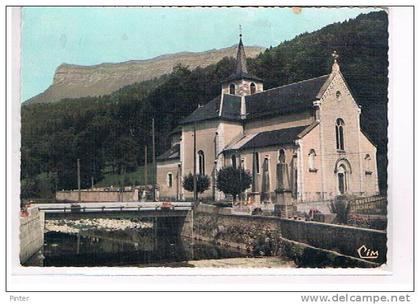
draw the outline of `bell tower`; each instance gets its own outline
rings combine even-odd
[[[234,73],[222,82],[222,93],[241,96],[250,95],[263,91],[263,83],[261,79],[249,73],[248,72],[245,52],[242,40],[242,34],[240,26],[239,44],[238,44],[236,60]]]

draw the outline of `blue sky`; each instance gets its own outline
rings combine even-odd
[[[22,101],[42,92],[52,83],[55,70],[62,63],[90,65],[106,62],[120,62],[129,60],[146,59],[165,54],[186,51],[205,51],[210,49],[227,47],[237,43],[238,39],[239,24],[242,24],[244,44],[268,47],[277,45],[284,40],[288,40],[301,33],[313,31],[331,23],[342,21],[373,10],[365,8],[303,8],[300,14],[290,8],[120,8],[111,7],[59,8],[34,7],[22,9],[22,44],[21,61],[22,85],[21,89]]]

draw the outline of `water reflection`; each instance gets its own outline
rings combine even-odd
[[[216,259],[247,256],[246,253],[230,248],[226,248],[203,242],[194,241],[194,243],[189,239],[183,239],[176,235],[166,234],[155,234],[152,229],[131,229],[133,230],[115,231],[82,231],[76,234],[71,234],[59,232],[47,232],[45,235],[44,258],[44,266],[119,266],[142,265],[165,266],[165,264],[170,263],[175,266],[183,266],[183,262],[191,260]]]

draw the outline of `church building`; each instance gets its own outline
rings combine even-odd
[[[157,177],[160,199],[189,200],[193,199],[193,193],[183,190],[182,179],[196,168],[196,173],[208,175],[212,185],[199,197],[205,200],[222,200],[226,199],[223,193],[217,190],[216,181],[217,171],[226,166],[242,167],[252,175],[252,185],[244,195],[244,201],[258,204],[273,203],[292,205],[297,202],[320,201],[331,199],[339,195],[348,194],[358,196],[370,196],[379,194],[376,153],[376,146],[360,128],[361,109],[356,102],[344,77],[340,70],[337,53],[333,53],[333,64],[329,74],[265,90],[263,86],[263,80],[248,72],[242,36],[238,44],[235,72],[221,83],[221,94],[197,109],[180,123],[179,127],[173,131],[171,148],[157,158]]]

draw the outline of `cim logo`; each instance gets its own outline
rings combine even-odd
[[[380,252],[369,249],[364,245],[362,245],[357,251],[359,255],[360,258],[367,259],[376,259],[379,257],[379,253]]]

